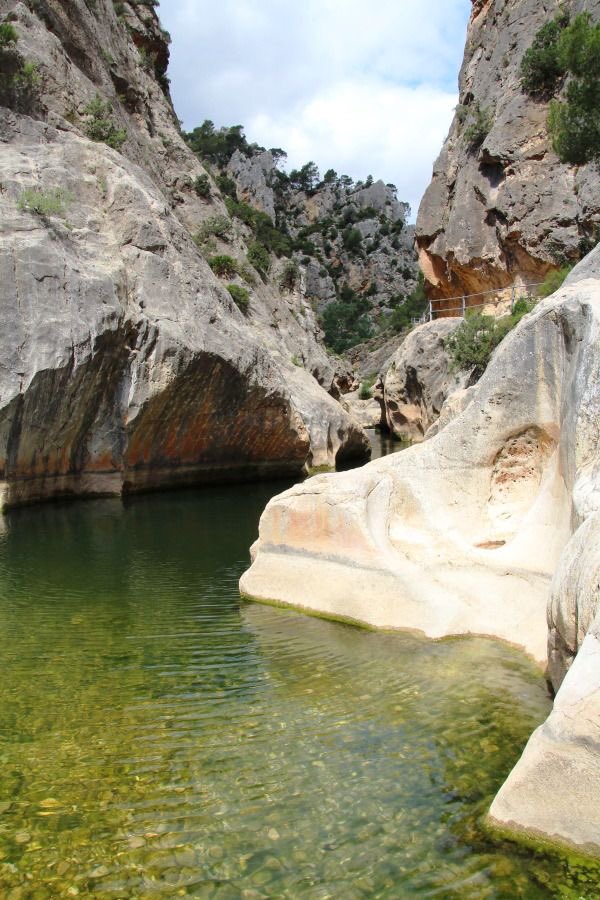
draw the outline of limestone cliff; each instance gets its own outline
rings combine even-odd
[[[291,239],[290,258],[295,262],[299,273],[297,286],[320,314],[330,302],[339,301],[341,288],[346,285],[366,299],[366,312],[373,323],[390,313],[416,286],[417,268],[414,246],[414,227],[407,223],[408,206],[397,199],[395,187],[380,180],[354,183],[336,175],[316,183],[312,189],[303,188],[277,169],[271,153],[264,152],[248,157],[236,151],[227,169],[237,182],[239,191],[249,202],[270,215]]]
[[[550,147],[546,126],[549,102],[527,96],[520,87],[519,64],[538,30],[562,9],[575,13],[587,10],[597,20],[600,15],[599,0],[541,0],[473,0],[464,59],[459,78],[459,106],[443,149],[434,166],[432,181],[422,200],[417,221],[417,239],[420,261],[432,298],[446,297],[508,285],[519,279],[526,282],[540,282],[551,268],[580,258],[582,249],[593,244],[600,219],[600,176],[594,164],[577,167],[562,164]],[[483,140],[470,144],[468,130],[480,114]]]
[[[419,326],[410,333],[395,352],[382,378],[385,421],[390,432],[402,440],[413,442],[422,441],[429,429],[437,420],[447,398],[454,392],[466,388],[469,380],[469,373],[453,371],[449,354],[444,345],[444,341],[459,325],[461,320],[457,318],[442,318]]]
[[[291,296],[285,304],[254,275],[256,289],[246,315],[238,309],[224,283],[212,272],[192,238],[207,214],[193,186],[205,171],[183,140],[167,93],[168,42],[151,4],[42,0],[29,3],[0,1],[0,20],[10,20],[19,39],[0,60],[25,73],[0,111],[0,260],[3,326],[0,343],[0,506],[66,494],[109,493],[221,478],[236,478],[299,471],[304,464],[333,464],[337,455],[366,454],[367,441],[361,430],[316,381],[330,387],[335,371],[316,338],[318,329],[310,306]]]

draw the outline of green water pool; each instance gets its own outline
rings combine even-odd
[[[599,897],[600,870],[593,864],[496,840],[480,824],[493,795],[518,758],[530,732],[546,717],[551,705],[540,672],[518,651],[482,638],[431,643],[405,635],[373,633],[239,600],[237,587],[264,503],[281,485],[264,484],[144,497],[125,505],[115,500],[31,508],[8,515],[0,546],[0,897],[12,900],[64,897],[140,898],[189,896],[224,898],[492,898]]]

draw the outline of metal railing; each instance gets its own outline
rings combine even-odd
[[[429,301],[429,310],[422,315],[418,320],[413,319],[413,324],[421,324],[427,321],[431,321],[435,318],[449,317],[448,313],[454,317],[464,317],[467,311],[471,309],[479,309],[495,304],[506,303],[509,299],[506,295],[508,290],[511,290],[510,301],[511,312],[518,299],[531,299],[537,295],[533,289],[540,287],[544,282],[527,284],[514,284],[510,287],[492,289],[485,291],[452,297],[447,297]],[[496,295],[497,300],[490,300],[480,303],[467,302],[473,298],[486,297],[486,296]],[[434,304],[443,302],[456,304],[454,305],[434,309]]]

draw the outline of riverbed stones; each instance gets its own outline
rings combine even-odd
[[[431,637],[464,634],[486,634],[516,643],[545,665],[548,637],[546,614],[552,582],[550,653],[560,648],[558,667],[565,671],[569,657],[577,653],[558,695],[554,713],[529,747],[492,809],[492,821],[600,852],[597,799],[600,794],[600,769],[598,701],[600,690],[597,602],[598,568],[596,515],[600,510],[600,251],[598,247],[556,294],[538,305],[501,344],[463,411],[427,442],[352,472],[316,477],[274,498],[263,513],[252,565],[239,582],[243,594],[377,627],[415,629]],[[586,822],[576,828],[573,811],[579,803]],[[585,801],[583,784],[592,786]],[[582,615],[581,629],[573,620]]]

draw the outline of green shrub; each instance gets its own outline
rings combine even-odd
[[[559,59],[570,77],[566,86],[564,102],[552,101],[548,119],[548,126],[553,148],[562,161],[576,165],[600,159],[600,23],[592,25],[589,14],[580,14],[563,32],[559,41]]]
[[[254,271],[249,265],[243,263],[238,265],[238,273],[248,285],[252,286],[256,286],[256,279]]]
[[[484,372],[493,351],[498,342],[495,335],[495,323],[494,318],[477,312],[469,313],[453,334],[445,340],[444,344],[450,355],[454,369],[473,370],[474,377],[480,377]]]
[[[111,117],[112,107],[110,103],[102,101],[99,95],[94,98],[85,108],[84,113],[90,117],[85,126],[86,134],[91,140],[104,143],[114,149],[119,150],[127,138],[127,131],[116,127]]]
[[[210,237],[216,237],[225,241],[227,240],[232,227],[231,221],[225,215],[217,215],[207,219],[200,227],[194,236],[194,241],[200,246],[206,242]]]
[[[215,179],[218,188],[222,195],[231,198],[235,201],[237,198],[237,190],[235,181],[226,175],[220,174]]]
[[[377,219],[378,215],[377,210],[371,206],[367,206],[367,207],[360,209],[357,214],[357,221],[361,221],[369,219]]]
[[[478,101],[469,106],[468,124],[464,132],[465,139],[472,149],[479,147],[483,142],[491,129],[493,122],[493,112],[487,107],[482,107]]]
[[[254,241],[249,245],[247,257],[250,264],[262,275],[266,275],[270,267],[270,260],[268,251],[261,243]]]
[[[66,206],[70,199],[70,195],[58,188],[49,190],[45,192],[37,188],[25,189],[20,195],[18,201],[18,209],[31,212],[45,218],[52,216],[64,217],[66,210]]]
[[[444,342],[444,346],[448,350],[454,369],[471,370],[473,378],[479,378],[483,374],[494,350],[511,330],[516,326],[523,316],[534,308],[535,303],[522,297],[515,305],[512,313],[499,319],[474,311],[469,312],[458,328]]]
[[[296,238],[292,243],[292,251],[300,252],[308,256],[314,256],[316,252],[316,247],[314,243],[304,238]]]
[[[455,108],[456,117],[461,124],[465,122],[468,116],[469,112],[469,106],[464,104],[458,104]]]
[[[282,289],[291,291],[295,288],[299,275],[299,268],[297,264],[294,260],[289,260],[285,265],[279,280],[279,284]]]
[[[319,181],[319,170],[314,162],[310,161],[299,170],[293,169],[289,175],[289,180],[292,187],[305,192],[310,193],[316,189]]]
[[[215,255],[208,258],[207,262],[214,273],[219,276],[224,276],[231,277],[238,273],[238,263],[229,255],[223,254],[221,255]]]
[[[373,335],[373,328],[366,314],[370,307],[368,301],[356,294],[348,285],[344,285],[340,292],[340,300],[334,302],[327,305],[321,318],[321,323],[324,333],[325,344],[336,353],[340,353]]]
[[[524,55],[520,71],[522,89],[530,95],[546,98],[556,94],[564,79],[568,77],[564,101],[553,100],[550,105],[548,128],[554,150],[562,161],[577,165],[600,159],[600,23],[593,24],[589,13],[578,14],[570,24],[567,13],[562,13],[538,31],[532,45]]]
[[[600,241],[600,224],[592,225],[590,232],[585,234],[579,241],[578,248],[579,258],[581,259],[589,253]]]
[[[348,227],[343,231],[342,240],[343,245],[347,252],[351,253],[355,253],[361,250],[362,246],[362,236],[360,231],[356,228]]]
[[[521,62],[519,71],[521,87],[528,95],[541,97],[553,95],[560,81],[564,76],[565,72],[564,65],[560,57],[559,41],[562,34],[569,21],[568,14],[562,13],[551,21],[545,24],[537,33],[531,46],[525,53]]]
[[[211,191],[209,179],[207,174],[201,174],[196,177],[193,183],[194,189],[197,195],[203,198],[207,198],[210,197]]]
[[[201,126],[197,127],[191,132],[184,135],[190,147],[201,159],[209,161],[222,168],[226,167],[231,157],[236,150],[240,150],[244,154],[249,155],[250,148],[243,132],[243,126],[238,125],[216,129],[213,122],[206,119]]]
[[[25,61],[16,48],[19,37],[17,30],[10,22],[2,22],[0,26],[0,106],[6,106],[17,111],[32,113],[41,78],[36,63]]]
[[[389,304],[395,307],[390,318],[390,325],[393,331],[400,332],[411,327],[413,318],[418,318],[428,309],[428,302],[425,295],[424,280],[423,274],[419,272],[416,286],[403,303],[401,297],[391,298],[396,301]]]
[[[248,290],[234,283],[227,284],[227,288],[233,300],[240,310],[245,313],[247,311],[249,304],[249,294]]]
[[[560,288],[573,267],[572,265],[568,265],[556,270],[554,270],[549,273],[538,291],[540,298],[548,297]]]
[[[24,62],[15,76],[15,83],[17,90],[24,94],[31,94],[36,91],[39,86],[41,79],[37,65],[32,62]]]
[[[230,215],[239,219],[251,229],[258,243],[279,256],[286,255],[291,251],[292,243],[288,235],[281,229],[275,227],[269,215],[255,208],[244,202],[239,202],[230,197],[225,197],[225,205]]]
[[[373,376],[366,378],[361,382],[358,393],[358,398],[362,400],[367,400],[372,398],[373,394],[373,386],[376,380],[376,376]]]
[[[4,49],[15,44],[18,40],[18,33],[14,26],[8,22],[0,23],[0,49]]]

